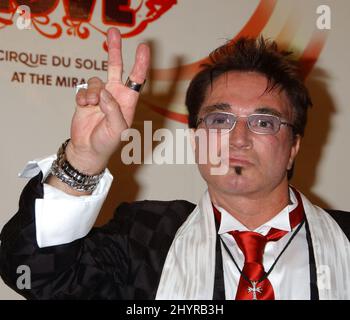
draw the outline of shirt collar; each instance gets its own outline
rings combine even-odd
[[[291,188],[289,188],[290,199],[290,203],[284,208],[275,216],[264,224],[260,226],[254,230],[250,230],[230,214],[224,209],[218,206],[215,207],[220,211],[221,215],[221,221],[218,233],[223,234],[233,230],[242,231],[254,231],[264,235],[268,233],[271,228],[274,228],[290,232],[292,229],[290,224],[289,213],[296,208],[297,204],[297,200]]]

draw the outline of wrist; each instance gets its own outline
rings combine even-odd
[[[67,146],[66,145],[65,155],[68,162],[77,170],[87,175],[96,175],[100,173],[107,167],[108,161],[107,159],[104,159],[100,156],[98,156],[92,152],[87,150],[83,151],[82,150],[78,150],[74,146],[70,140]]]
[[[67,158],[66,150],[69,143],[71,139],[68,139],[62,144],[57,153],[57,159],[53,162],[50,170],[50,174],[58,179],[62,182],[66,184],[73,189],[80,192],[92,192],[97,186],[104,173],[105,169],[104,168],[96,174],[91,174],[81,169],[79,170],[72,165]]]

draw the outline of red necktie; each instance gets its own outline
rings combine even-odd
[[[266,237],[256,232],[246,231],[233,231],[229,232],[235,239],[237,244],[243,253],[245,258],[244,264],[237,290],[236,296],[236,300],[274,300],[274,293],[273,288],[268,278],[263,279],[266,273],[262,263],[265,246],[268,241],[277,241],[289,232],[273,228],[272,228],[271,228]],[[297,207],[289,214],[291,228],[294,229],[304,219],[304,211],[300,195],[293,187],[293,190],[298,202]],[[219,223],[221,220],[221,214],[213,205],[215,217]]]

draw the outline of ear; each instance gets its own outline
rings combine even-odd
[[[291,148],[289,160],[288,161],[287,170],[290,170],[293,166],[293,164],[297,155],[298,154],[301,142],[301,137],[300,135],[296,135],[293,139],[293,143]]]

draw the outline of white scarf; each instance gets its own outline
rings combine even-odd
[[[213,298],[215,268],[216,244],[216,232],[213,210],[208,191],[206,191],[199,203],[177,232],[170,248],[163,268],[156,299],[172,300],[209,300]],[[341,299],[350,300],[350,243],[341,229],[331,216],[319,207],[315,206],[301,194],[307,220],[309,224],[316,265],[318,290],[320,300]]]

